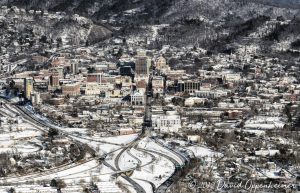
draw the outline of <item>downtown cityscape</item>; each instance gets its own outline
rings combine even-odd
[[[0,0],[0,193],[194,193],[227,192],[231,193],[262,192],[291,193],[300,192],[300,2],[295,0],[50,0]]]

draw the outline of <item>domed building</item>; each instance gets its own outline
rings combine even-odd
[[[170,70],[170,68],[167,64],[167,63],[166,59],[162,56],[161,56],[157,59],[156,64],[156,66],[155,64],[157,70],[160,70],[162,72],[166,72]]]

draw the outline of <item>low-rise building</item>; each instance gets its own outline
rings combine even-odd
[[[215,99],[215,98],[226,97],[228,94],[228,92],[224,90],[216,90],[204,89],[200,89],[202,90],[198,90],[194,92],[194,96],[202,98]]]
[[[167,114],[163,115],[152,115],[152,127],[153,125],[154,129],[157,129],[163,132],[178,132],[181,127],[181,120],[180,115],[176,114],[178,113],[171,112],[167,112]]]
[[[164,92],[164,77],[160,76],[156,76],[154,78],[153,76],[152,82],[152,86],[154,96],[156,94],[163,94]]]
[[[145,103],[146,98],[144,93],[140,91],[136,91],[132,93],[131,96],[131,104],[134,105],[144,105]]]

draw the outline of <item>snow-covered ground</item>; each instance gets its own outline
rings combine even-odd
[[[146,193],[153,193],[153,191],[152,187],[150,183],[144,180],[133,179],[141,186],[142,186]]]
[[[106,154],[121,148],[121,147],[117,145],[101,143],[102,142],[91,141],[91,140],[87,138],[83,138],[72,136],[72,138],[76,140],[86,144],[89,145],[89,146],[97,151],[98,151],[98,153],[102,154]]]
[[[41,132],[37,131],[38,130],[33,130],[27,129],[22,131],[16,132],[4,133],[0,134],[0,141],[13,140],[18,140],[18,141],[28,138],[33,138],[41,135]]]
[[[145,138],[139,143],[137,148],[131,148],[120,156],[119,161],[120,170],[135,169],[131,178],[144,188],[146,192],[153,193],[153,186],[157,187],[164,183],[175,171],[175,165],[169,159],[173,159],[180,164],[183,164],[182,160],[173,152],[162,145],[148,138]],[[62,168],[51,170],[38,174],[29,174],[28,176],[20,177],[12,177],[4,179],[7,182],[16,183],[24,183],[30,179],[33,181],[48,181],[52,179],[61,179],[65,181],[70,188],[73,187],[74,191],[79,183],[88,183],[92,181],[110,181],[115,173],[109,168],[98,162],[98,160],[91,159],[91,160],[85,163],[79,163],[62,166]],[[86,144],[97,151],[99,155],[107,154],[106,162],[113,166],[114,166],[116,158],[124,146],[134,141],[138,136],[138,134],[126,135],[111,137],[91,136],[87,135],[89,129],[73,128],[65,128],[53,125],[47,118],[35,113],[31,106],[26,106],[26,109],[32,113],[35,117],[56,128],[63,132],[68,133],[71,138]],[[3,145],[3,152],[9,149],[11,145],[18,148],[25,153],[26,152],[38,151],[40,147],[27,144],[23,144],[23,149],[15,143],[16,139],[21,140],[35,138],[42,135],[42,132],[38,130],[37,126],[22,119],[20,119],[23,130],[19,131],[13,131],[10,133],[0,133],[0,144]],[[134,192],[131,184],[128,184],[127,188],[131,191]],[[127,184],[122,179],[122,184]],[[146,152],[148,148],[151,152]],[[166,155],[165,157],[160,155],[162,154]],[[11,113],[8,110],[6,113]]]
[[[96,141],[110,143],[114,144],[125,145],[131,142],[137,138],[138,136],[138,134],[122,135],[118,136],[104,137],[96,134],[92,135],[93,136],[88,135],[89,129],[85,128],[62,128],[60,129],[68,133],[73,136],[74,135],[80,137],[85,138],[92,141]]]
[[[75,164],[70,165],[66,166],[62,169],[62,168],[58,171],[54,170],[45,171],[44,173],[38,174],[30,174],[25,176],[19,177],[13,177],[5,178],[5,182],[10,183],[24,183],[29,180],[29,179],[33,181],[46,180],[50,180],[54,178],[60,178],[67,177],[74,174],[79,173],[90,170],[93,168],[97,167],[98,165],[97,161],[93,160],[92,160],[85,163],[77,165]],[[1,177],[0,182],[3,180]],[[52,171],[54,172],[52,173],[51,171]]]
[[[41,137],[42,133],[41,131],[34,127],[30,124],[25,122],[19,117],[14,113],[3,107],[1,107],[0,110],[2,113],[1,122],[2,122],[0,130],[0,151],[1,153],[6,152],[17,152],[23,154],[23,155],[36,152],[40,150],[40,149],[39,145],[40,141],[37,137]]]
[[[106,181],[110,180],[112,174],[116,173],[110,169],[102,164],[101,164],[96,160],[91,160],[89,161],[81,164],[79,163],[66,166],[62,169],[59,171],[51,173],[51,170],[47,171],[44,173],[38,174],[40,175],[35,174],[22,177],[16,177],[6,178],[5,181],[9,183],[13,183],[17,182],[20,183],[25,182],[29,179],[33,181],[42,181],[40,180],[48,181],[55,178],[58,179],[62,179],[68,184],[75,184],[83,180],[87,182],[89,182],[93,180],[96,181]],[[0,182],[2,181],[0,178]]]
[[[18,185],[17,187],[15,186],[1,186],[0,188],[0,192],[3,193],[7,193],[10,188],[12,188],[18,193],[57,193],[57,189],[52,187],[46,187],[35,185]],[[63,191],[62,193],[64,193]]]
[[[123,145],[125,145],[135,140],[138,136],[138,134],[134,134],[130,135],[123,135],[111,137],[103,137],[96,139],[99,140],[103,141],[105,142],[118,144]]]
[[[154,162],[150,164],[140,168],[140,171],[136,169],[131,177],[134,179],[137,179],[146,181],[151,182],[157,187],[161,185],[163,183],[172,175],[175,170],[175,167],[173,163],[167,159],[158,155],[152,154],[156,157]],[[144,187],[145,189],[149,189],[147,187],[143,186],[144,183],[139,184]]]
[[[130,148],[130,153],[134,155],[135,157],[141,161],[141,164],[142,166],[148,164],[152,161],[152,157],[149,155],[153,155],[154,154],[147,153],[137,150],[133,148],[131,150]]]
[[[151,26],[152,32],[153,32],[152,37],[152,41],[155,41],[158,35],[158,31],[163,28],[166,27],[170,26],[168,25],[170,24],[162,24],[160,25],[155,25]]]
[[[206,147],[194,146],[189,146],[191,147],[186,147],[186,149],[190,150],[194,153],[195,157],[202,158],[203,158],[207,161],[213,161],[223,156],[222,154],[214,151]]]
[[[11,144],[10,143],[11,147],[0,147],[0,153],[5,152],[17,152],[21,153],[25,155],[26,154],[37,152],[41,149],[40,148],[36,146],[28,144],[21,144],[13,145],[15,144]]]
[[[132,185],[133,184],[131,184],[126,180],[120,176],[120,177],[117,178],[117,182],[120,183],[125,186],[127,190],[131,193],[136,193],[136,191]]]
[[[57,193],[57,189],[53,187],[48,186],[36,185],[20,185],[16,186],[1,186],[0,188],[0,192],[7,193],[10,188],[14,188],[14,190],[18,193]],[[95,184],[98,188],[100,192],[107,193],[120,193],[124,192],[118,186],[115,181],[114,181],[110,179],[110,180],[95,182]],[[75,193],[81,193],[84,191],[82,187],[89,186],[89,183],[84,181],[79,182],[81,183],[76,182],[78,183],[73,182],[72,184],[67,184],[67,186],[66,187],[61,189],[61,193],[70,193],[68,192]]]
[[[75,184],[79,182],[84,180],[85,182],[98,181],[108,181],[111,179],[111,175],[115,173],[109,168],[103,165],[97,165],[96,161],[93,161],[83,169],[79,168],[80,169],[76,172],[75,172],[71,170],[70,173],[66,174],[62,173],[62,175],[58,177],[63,180],[67,183],[71,184]]]
[[[243,126],[247,129],[252,129],[250,130],[257,129],[266,129],[264,130],[273,129],[280,129],[284,127],[285,123],[278,117],[267,117],[259,116],[248,120],[245,122],[245,126]]]
[[[139,162],[135,158],[130,155],[129,155],[127,151],[126,151],[120,156],[119,163],[120,169],[123,170],[134,168],[136,168],[137,167]]]
[[[175,171],[175,166],[169,158],[173,159],[179,163],[183,161],[175,154],[169,150],[163,147],[152,140],[148,138],[143,138],[137,146],[140,149],[131,148],[130,152],[135,158],[131,157],[131,160],[135,159],[141,165],[138,169],[134,170],[133,175],[130,177],[133,179],[143,187],[147,193],[153,192],[152,185],[157,188],[162,184],[169,178],[170,178]],[[165,157],[160,154],[166,155]],[[137,163],[135,161],[132,163]],[[125,161],[127,160],[122,159]],[[149,151],[146,150],[151,150]]]
[[[125,145],[135,140],[138,136],[138,134],[126,135],[117,136],[111,137],[89,137],[87,134],[87,129],[83,128],[69,128],[59,127],[55,125],[54,125],[48,120],[44,117],[34,112],[32,106],[27,105],[25,108],[29,111],[37,118],[48,123],[50,125],[56,128],[61,131],[69,133],[69,136],[74,139],[83,143],[87,144],[92,148],[97,150],[99,154],[106,154],[116,150],[120,149],[122,145]],[[74,133],[78,132],[80,135]]]
[[[154,141],[149,138],[144,138],[143,141],[142,139],[138,145],[139,148],[146,149],[161,153],[165,154],[167,156],[172,158],[181,165],[184,165],[183,161],[174,153],[170,150],[166,149],[166,148],[159,144],[158,144]]]

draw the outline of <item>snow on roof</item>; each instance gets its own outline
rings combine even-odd
[[[206,147],[195,146],[191,146],[186,148],[192,151],[193,151],[193,152],[196,157],[206,157],[210,159],[210,158],[217,157],[221,157],[222,155],[223,154],[214,151]]]
[[[280,153],[279,150],[258,150],[260,151],[255,151],[255,155],[260,156],[265,156],[269,155],[270,156],[274,156],[277,152],[279,154]]]

